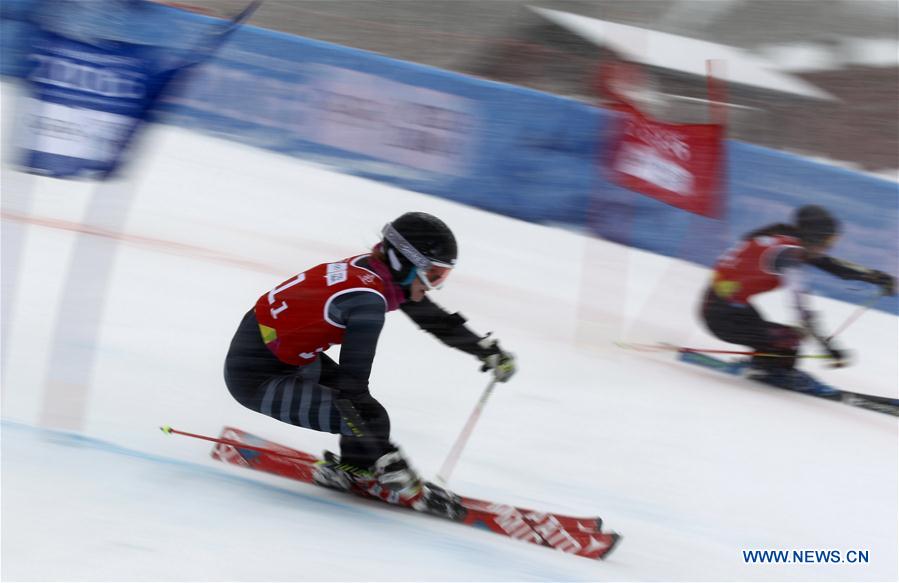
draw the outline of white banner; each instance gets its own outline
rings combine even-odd
[[[694,188],[694,182],[693,177],[688,170],[669,159],[659,156],[655,148],[636,144],[624,144],[614,166],[617,171],[636,177],[655,185],[683,196],[690,196]]]
[[[23,99],[24,112],[21,119],[19,143],[24,148],[40,152],[105,163],[113,161],[119,154],[124,137],[136,123],[132,117],[109,112],[53,103],[31,98]]]
[[[310,96],[309,138],[318,143],[427,171],[453,175],[465,175],[474,143],[474,102],[456,95],[397,82],[367,73],[330,66],[320,66],[316,68]]]

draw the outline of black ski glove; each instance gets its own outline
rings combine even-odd
[[[896,295],[896,278],[893,276],[882,271],[876,270],[872,270],[865,274],[863,281],[876,285],[880,287],[883,295],[887,296]]]
[[[850,365],[850,359],[847,351],[837,349],[828,342],[823,343],[825,349],[831,357],[832,361],[829,365],[832,368],[840,368]]]
[[[496,381],[503,383],[507,382],[515,373],[517,369],[514,355],[501,349],[496,339],[490,338],[489,333],[488,336],[480,340],[479,345],[480,347],[489,351],[488,354],[479,357],[482,363],[481,370],[483,372],[492,371]]]

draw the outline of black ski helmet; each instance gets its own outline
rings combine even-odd
[[[796,211],[794,217],[794,223],[798,231],[799,237],[804,243],[812,245],[819,245],[826,242],[830,238],[838,234],[840,226],[838,220],[829,213],[825,208],[815,205],[806,205]]]
[[[422,212],[408,212],[389,223],[382,230],[382,248],[392,275],[397,283],[404,287],[411,284],[417,273],[423,273],[433,266],[451,268],[455,266],[457,258],[457,244],[453,233],[445,223],[433,215]]]

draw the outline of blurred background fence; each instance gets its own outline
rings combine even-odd
[[[833,254],[871,267],[897,273],[899,230],[899,199],[895,182],[732,139],[727,145],[726,210],[721,220],[700,218],[612,184],[600,168],[614,116],[592,103],[589,84],[603,55],[602,49],[568,36],[518,2],[289,2],[269,0],[250,22],[308,35],[303,37],[252,26],[239,30],[213,59],[193,72],[165,100],[161,120],[309,160],[344,171],[526,220],[584,231],[606,239],[707,265],[737,237],[760,224],[787,219],[793,208],[810,202],[830,207],[845,223],[845,234]],[[890,100],[893,65],[865,69],[876,88],[862,98],[841,99],[838,85],[824,87],[838,98],[825,104],[756,92],[734,92],[749,113],[732,115],[731,135],[757,136],[756,142],[786,147],[799,122],[833,133],[833,112],[861,109],[882,117],[882,124],[845,124],[841,146],[858,155],[873,152],[857,165],[882,169],[895,154],[896,99]],[[201,12],[234,11],[244,3],[233,0],[191,2],[194,13],[157,5],[143,11],[129,33],[133,42],[150,36],[156,44],[181,44],[187,31],[209,19]],[[35,0],[9,0],[2,5],[2,73],[7,76],[27,76],[30,27],[26,20]],[[664,7],[667,25],[677,30],[676,2],[548,2],[541,5],[605,13],[633,23],[657,18]],[[816,292],[853,303],[865,299],[838,280],[821,276],[813,281]],[[819,106],[819,114],[774,124],[789,111],[813,112]],[[899,314],[897,298],[886,298],[876,307]],[[427,63],[415,63],[363,50],[376,49]],[[356,45],[361,48],[332,44],[309,36]],[[316,196],[299,183],[297,195]],[[750,3],[723,2],[745,11]],[[214,202],[215,193],[196,193]],[[737,35],[745,45],[755,42]]]

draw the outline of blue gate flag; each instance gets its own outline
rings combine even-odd
[[[207,32],[192,48],[186,50],[121,40],[76,38],[50,29],[37,19],[30,49],[26,79],[30,94],[24,98],[17,138],[24,155],[22,163],[27,171],[59,178],[86,177],[106,178],[115,173],[122,163],[126,149],[175,76],[209,57],[258,6],[261,0],[256,0],[237,16],[211,34]]]

